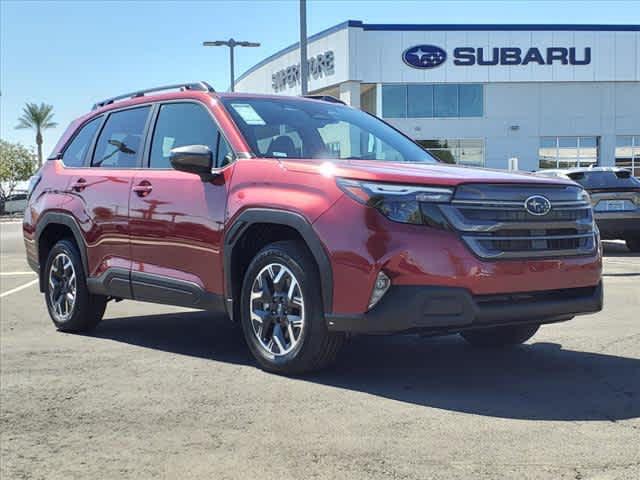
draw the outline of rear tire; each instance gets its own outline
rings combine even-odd
[[[102,319],[106,306],[107,300],[105,296],[93,295],[88,290],[82,262],[78,249],[74,242],[66,238],[56,243],[51,250],[46,261],[43,280],[47,307],[51,318],[57,329],[64,332],[84,332],[92,330]]]
[[[482,347],[500,347],[521,344],[530,339],[539,330],[539,325],[519,325],[498,327],[462,332],[460,334],[466,341],[475,346]]]
[[[324,368],[335,360],[345,340],[344,333],[329,332],[325,322],[318,271],[316,265],[304,245],[294,241],[281,241],[265,246],[252,260],[244,276],[240,300],[241,321],[244,335],[250,350],[262,369],[279,374],[296,375]]]
[[[636,253],[640,252],[640,237],[634,237],[632,238],[627,238],[626,241],[626,245],[628,249],[632,252]]]

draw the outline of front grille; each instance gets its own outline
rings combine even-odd
[[[482,220],[505,221],[511,221],[520,222],[525,221],[545,223],[554,220],[563,220],[574,221],[582,219],[588,219],[590,215],[589,209],[567,210],[553,210],[545,216],[532,216],[523,210],[501,210],[478,208],[469,208],[459,207],[460,213],[469,220],[484,221]]]
[[[475,254],[485,259],[541,258],[592,254],[596,247],[592,209],[587,199],[582,197],[582,188],[575,186],[521,185],[488,185],[464,185],[458,188],[452,204],[440,205],[442,213],[452,228],[459,232],[463,240]],[[545,215],[533,215],[525,209],[525,200],[533,194],[545,196],[551,203],[551,210]]]

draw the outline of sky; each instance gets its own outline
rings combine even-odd
[[[44,132],[44,154],[48,155],[67,125],[75,118],[89,111],[95,101],[142,88],[187,81],[206,80],[218,90],[228,90],[229,84],[227,48],[204,48],[201,41],[233,38],[261,42],[261,47],[236,49],[236,77],[267,56],[298,41],[298,0],[172,1],[22,1],[0,0],[0,138],[34,146],[33,132],[14,129],[25,102],[45,102],[53,105],[59,127]],[[366,23],[503,23],[640,24],[640,1],[581,1],[513,0],[509,1],[357,0],[307,0],[307,30],[310,35],[347,20],[360,20]]]

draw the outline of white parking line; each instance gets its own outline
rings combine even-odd
[[[7,292],[0,293],[0,298],[3,298],[7,296],[27,288],[35,284],[40,280],[36,279],[27,283],[7,291]]]
[[[0,272],[0,276],[11,276],[30,275],[35,275],[35,272],[31,271],[18,271],[14,272]]]

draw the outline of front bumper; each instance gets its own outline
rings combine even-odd
[[[391,279],[394,286],[411,286],[454,287],[466,290],[472,295],[479,296],[521,292],[530,292],[595,286],[600,280],[602,268],[601,256],[597,250],[590,255],[547,258],[530,258],[487,260],[479,258],[471,252],[457,233],[422,225],[402,224],[391,221],[372,208],[364,207],[345,195],[339,200],[314,223],[314,229],[329,254],[333,272],[333,308],[326,313],[357,315],[366,312],[378,272],[382,270]]]
[[[406,286],[393,286],[373,309],[363,314],[332,314],[326,316],[328,330],[358,333],[407,333],[414,332],[450,333],[472,329],[514,324],[537,323],[551,323],[570,319],[577,315],[601,311],[603,303],[603,291],[602,282],[595,286],[557,290],[494,295],[472,295],[467,289],[455,287]]]

